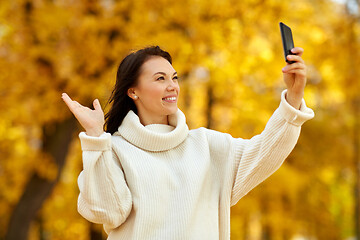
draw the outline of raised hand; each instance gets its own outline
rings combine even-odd
[[[94,110],[91,109],[83,106],[76,101],[73,101],[66,93],[62,93],[62,98],[70,110],[74,115],[85,130],[87,135],[92,136],[96,136],[96,137],[100,136],[104,131],[103,129],[104,123],[104,114],[98,99],[94,100],[93,102]]]
[[[299,109],[301,104],[302,99],[304,95],[304,91],[306,83],[306,66],[303,59],[301,57],[304,51],[301,47],[294,47],[291,51],[294,55],[287,55],[287,59],[295,63],[289,64],[289,63],[282,69],[284,81],[288,89],[287,93],[286,98],[289,104],[293,106],[294,108]]]

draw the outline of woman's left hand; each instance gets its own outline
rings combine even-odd
[[[302,99],[304,95],[304,90],[306,83],[306,66],[303,59],[301,57],[304,51],[301,47],[294,47],[291,51],[294,55],[288,55],[287,60],[295,62],[291,64],[287,63],[287,65],[282,69],[284,81],[287,87],[286,101],[296,109],[300,109]]]

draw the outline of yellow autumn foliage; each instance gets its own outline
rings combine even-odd
[[[89,106],[94,98],[98,98],[105,110],[109,109],[106,103],[114,84],[117,67],[122,58],[132,50],[149,45],[159,45],[172,54],[174,67],[180,76],[181,96],[179,106],[185,113],[190,128],[207,127],[229,133],[236,137],[249,138],[261,132],[272,113],[279,104],[280,94],[284,87],[281,70],[285,66],[278,24],[281,20],[292,27],[295,45],[305,48],[304,58],[308,67],[308,84],[305,94],[306,103],[315,110],[316,118],[304,125],[297,147],[278,171],[246,196],[232,210],[231,239],[262,239],[266,240],[309,239],[348,239],[360,233],[360,226],[356,226],[356,207],[360,204],[354,193],[359,175],[359,122],[360,30],[359,11],[349,10],[344,4],[330,0],[301,0],[297,1],[261,0],[182,0],[178,1],[166,0],[122,0],[77,1],[16,0],[0,2],[0,157],[0,227],[0,239],[4,238],[13,212],[26,189],[29,180],[34,174],[47,181],[60,179],[31,224],[29,239],[91,239],[91,232],[98,232],[105,238],[100,226],[91,225],[77,213],[76,206],[78,191],[76,179],[82,168],[81,153],[76,129],[68,149],[58,145],[59,151],[67,151],[65,166],[60,169],[55,158],[44,150],[46,130],[72,116],[60,98],[62,92],[67,92],[76,100]]]

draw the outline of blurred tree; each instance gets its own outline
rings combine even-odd
[[[349,20],[346,28],[348,29],[347,44],[348,45],[347,52],[347,56],[349,63],[349,71],[346,72],[345,77],[345,81],[346,87],[352,89],[347,97],[353,117],[352,125],[353,137],[353,158],[355,182],[354,187],[354,226],[356,238],[360,240],[360,97],[359,93],[360,87],[358,79],[360,72],[357,66],[360,64],[360,56],[358,52],[359,48],[359,35],[358,31],[360,22],[360,0],[354,1],[347,1],[346,10]]]
[[[23,193],[15,208],[12,213],[5,239],[15,240],[27,239],[29,227],[31,223],[35,218],[36,214],[48,197],[57,182],[59,178],[59,174],[56,174],[56,177],[47,178],[34,171],[29,179],[26,185]],[[42,151],[46,154],[48,154],[51,159],[50,161],[54,161],[58,172],[61,172],[64,165],[66,156],[68,152],[68,147],[71,141],[72,135],[74,128],[74,119],[70,119],[60,123],[44,126],[43,140],[44,144]]]
[[[180,108],[185,112],[190,129],[205,126],[240,137],[248,138],[260,132],[279,103],[280,92],[284,87],[280,71],[284,64],[278,22],[283,21],[293,28],[295,45],[305,48],[304,57],[309,67],[309,81],[305,98],[308,104],[316,110],[316,118],[305,125],[297,147],[280,170],[245,197],[232,210],[232,239],[290,239],[296,236],[321,239],[344,239],[355,234],[358,217],[353,210],[360,205],[351,190],[358,190],[356,170],[358,159],[358,80],[359,24],[357,16],[344,10],[343,5],[327,0],[280,1],[276,0],[212,1],[205,0],[159,1],[155,4],[149,0],[127,1],[104,0],[98,1],[85,0],[75,1],[16,0],[0,2],[0,66],[2,70],[0,90],[1,101],[0,124],[0,188],[0,225],[8,227],[0,229],[0,237],[17,233],[24,235],[30,225],[29,239],[81,239],[104,238],[106,234],[99,232],[101,227],[90,224],[76,213],[77,188],[75,179],[82,167],[79,143],[74,132],[78,129],[67,120],[73,118],[59,97],[63,91],[88,106],[94,98],[99,98],[104,108],[114,82],[117,64],[132,49],[152,44],[160,45],[173,55],[175,69],[179,72],[182,92]],[[15,224],[23,216],[26,224]],[[55,189],[50,191],[58,180]],[[36,219],[36,212],[41,207]]]

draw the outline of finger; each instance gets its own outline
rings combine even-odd
[[[102,109],[100,103],[98,99],[95,99],[93,102],[94,109],[97,110],[101,110],[102,112]]]
[[[73,101],[65,92],[62,97],[64,101],[67,105],[72,113],[73,113],[75,116],[77,111],[78,113],[79,109],[83,109],[85,108],[81,105],[81,104],[76,101]]]
[[[64,101],[67,100],[73,101],[72,100],[67,94],[68,93],[62,93],[62,99],[64,99]]]
[[[290,70],[285,73],[288,74],[294,74],[298,76],[306,76],[306,71],[305,71],[301,69],[292,69],[294,70]]]
[[[302,65],[296,65],[294,66],[287,66],[282,69],[283,72],[288,72],[288,71],[296,69],[303,70],[305,71],[307,69]]]
[[[291,52],[294,54],[299,55],[297,56],[302,56],[302,55],[304,51],[304,49],[300,47],[296,47],[292,49],[291,48]]]
[[[304,64],[305,63],[303,59],[302,60],[301,56],[295,55],[287,55],[287,60],[295,62],[300,62]]]
[[[63,101],[64,101],[71,111],[74,107],[74,104],[71,98],[65,93],[63,93],[62,96]]]
[[[83,107],[86,108],[80,104],[80,103],[76,101],[72,101],[72,106],[75,107],[80,108],[78,107]]]
[[[287,73],[288,71],[296,69],[300,69],[305,70],[306,68],[304,64],[296,62],[296,63],[286,65],[283,69],[282,67],[282,71]]]
[[[304,76],[306,75],[306,71],[302,69],[294,69],[290,70],[282,73],[287,74],[289,74],[302,75],[300,76],[304,75]]]

